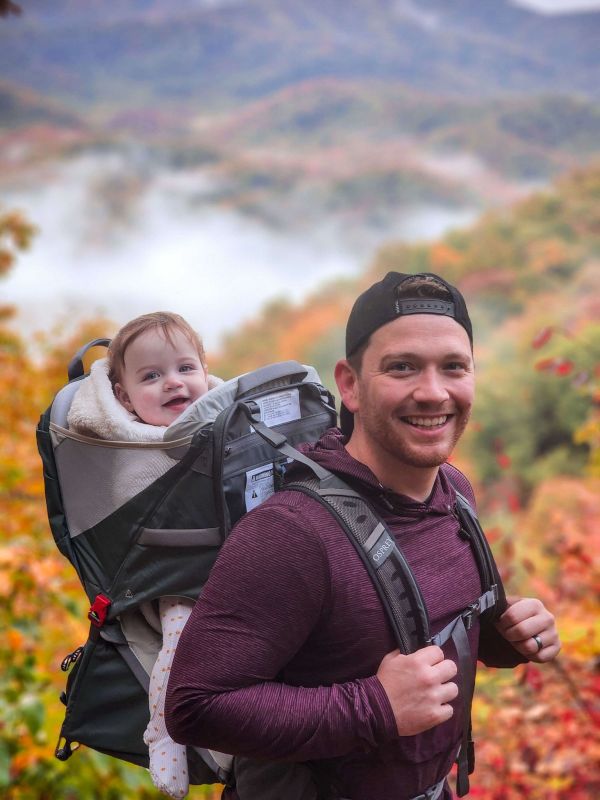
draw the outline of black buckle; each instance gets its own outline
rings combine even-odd
[[[261,423],[261,413],[260,406],[256,402],[252,400],[246,401],[240,401],[239,405],[245,413],[251,423]]]

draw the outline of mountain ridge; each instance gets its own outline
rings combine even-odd
[[[104,4],[65,0],[53,4],[54,19],[41,12],[41,2],[33,3],[22,17],[0,24],[0,68],[5,78],[19,80],[35,89],[61,96],[68,103],[89,108],[100,105],[116,109],[133,103],[170,105],[198,101],[213,110],[270,94],[282,88],[317,77],[357,78],[375,77],[452,97],[485,97],[553,91],[573,92],[596,98],[600,93],[595,70],[600,13],[574,14],[563,17],[545,17],[511,5],[507,0],[462,0],[450,4],[437,0],[425,0],[417,5],[407,0],[358,0],[350,6],[338,0],[306,0],[301,5],[289,0],[260,0],[219,4],[186,2],[174,16],[166,0],[127,3],[115,12]],[[133,15],[122,19],[127,7]]]

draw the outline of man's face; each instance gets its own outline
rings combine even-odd
[[[360,374],[355,376],[350,397],[344,401],[349,410],[355,412],[354,436],[359,437],[364,452],[373,455],[378,463],[427,468],[437,467],[447,460],[468,422],[474,398],[474,367],[470,344],[466,331],[455,321],[448,316],[419,314],[401,317],[385,325],[373,334],[363,356]]]

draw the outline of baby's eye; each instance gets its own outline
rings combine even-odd
[[[190,364],[185,364],[180,367],[180,372],[185,372],[192,371],[195,369],[194,365]]]
[[[143,380],[146,381],[155,379],[159,377],[159,373],[156,371],[151,371],[145,374],[144,375]]]

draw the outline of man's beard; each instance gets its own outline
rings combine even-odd
[[[398,415],[394,415],[392,420],[377,413],[361,413],[361,425],[368,439],[375,443],[377,447],[395,460],[416,468],[432,468],[437,467],[446,462],[456,446],[466,427],[470,416],[470,410],[463,412],[453,412],[453,428],[451,436],[429,446],[425,443],[421,444],[415,444],[410,441],[410,424],[402,421]],[[367,409],[373,406],[363,401],[361,403],[361,409]],[[418,416],[419,411],[413,411],[411,415]],[[430,410],[420,412],[431,414]]]

